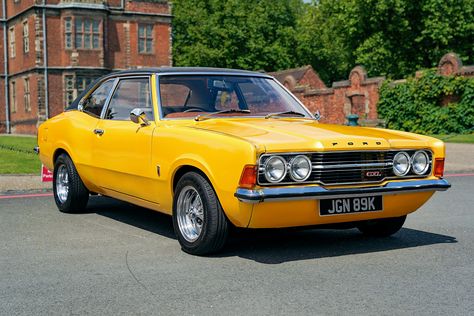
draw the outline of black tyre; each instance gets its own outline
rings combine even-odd
[[[59,210],[66,213],[76,213],[84,211],[86,208],[89,197],[89,192],[83,183],[70,157],[65,154],[61,154],[55,161],[53,177],[53,189],[55,202]]]
[[[357,227],[359,231],[366,235],[374,237],[387,237],[392,235],[399,231],[402,227],[406,219],[406,214],[405,216],[393,218],[387,218],[374,220],[370,220],[358,225]]]
[[[196,255],[202,255],[212,253],[221,249],[224,245],[227,239],[229,228],[229,223],[214,191],[208,180],[198,173],[194,172],[188,172],[179,181],[175,191],[173,203],[173,227],[183,251]]]

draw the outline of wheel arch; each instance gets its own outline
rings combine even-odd
[[[172,188],[173,196],[178,183],[182,176],[189,172],[195,172],[199,174],[205,178],[211,185],[215,192],[215,189],[212,182],[206,173],[198,167],[190,164],[183,164],[176,168],[173,174],[172,179]]]
[[[55,150],[52,159],[53,165],[53,167],[57,159],[61,154],[65,154],[71,157],[71,156],[66,149],[60,147]]]

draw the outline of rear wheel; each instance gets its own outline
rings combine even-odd
[[[183,250],[188,253],[196,255],[203,255],[218,251],[223,247],[227,239],[229,227],[228,221],[213,189],[209,182],[201,174],[194,172],[189,172],[180,179],[176,187],[173,203],[173,226],[179,242]]]
[[[406,214],[405,216],[393,218],[388,218],[372,220],[367,221],[358,225],[357,228],[365,235],[376,237],[387,237],[392,235],[399,231],[402,227],[406,219]]]
[[[55,163],[53,177],[53,185],[54,199],[59,210],[66,213],[77,213],[85,210],[89,197],[89,193],[87,189],[84,185],[70,157],[66,154],[62,154],[56,159]]]

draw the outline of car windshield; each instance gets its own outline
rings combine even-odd
[[[246,76],[195,75],[166,75],[159,78],[162,118],[211,118],[227,116],[252,117],[259,116],[268,118],[283,117],[301,117],[312,118],[307,110],[298,103],[293,97],[271,78]]]

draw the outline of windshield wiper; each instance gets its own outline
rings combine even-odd
[[[265,118],[266,119],[279,116],[286,115],[291,115],[301,117],[305,117],[306,115],[302,113],[294,111],[285,111],[283,112],[271,113],[266,115]]]
[[[229,113],[250,113],[250,110],[246,109],[226,109],[228,110],[224,110],[210,113],[203,115],[197,115],[194,119],[195,121],[199,121],[211,118],[213,116],[218,114]]]

